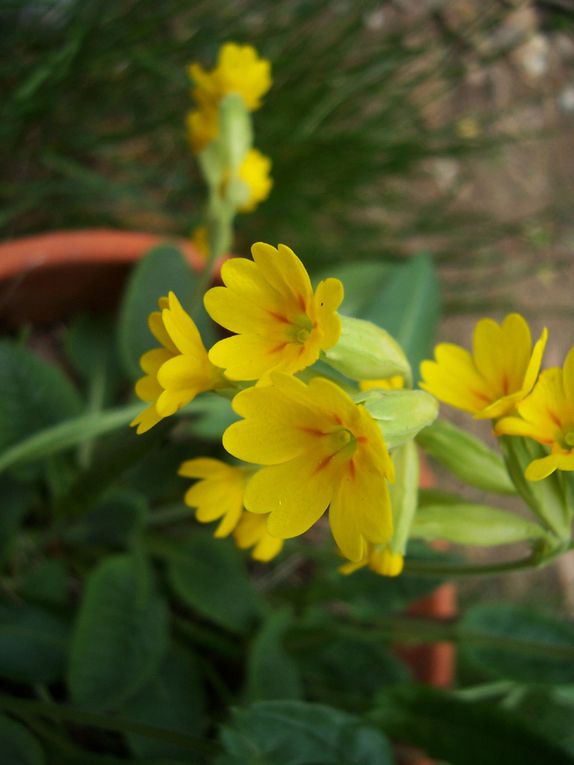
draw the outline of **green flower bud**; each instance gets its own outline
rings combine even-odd
[[[458,544],[478,546],[494,546],[519,542],[540,540],[546,538],[546,533],[542,527],[516,514],[490,506],[467,503],[436,505],[419,509],[412,525],[411,536],[428,541],[443,540]]]
[[[374,390],[354,395],[355,401],[362,403],[374,419],[378,422],[388,448],[395,448],[413,439],[420,431],[433,423],[438,414],[438,402],[434,397],[420,390],[398,390],[392,391]]]
[[[417,441],[427,454],[436,460],[466,484],[487,491],[503,494],[515,494],[516,491],[501,457],[489,448],[480,440],[445,420],[440,420],[418,435]]]
[[[408,361],[400,345],[384,330],[371,322],[351,317],[341,316],[341,335],[336,345],[324,352],[322,357],[327,364],[351,379],[356,381],[384,379],[397,375],[404,377],[408,387],[412,384],[412,372]]]

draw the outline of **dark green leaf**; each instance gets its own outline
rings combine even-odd
[[[41,561],[26,572],[18,591],[20,596],[43,605],[52,606],[62,606],[67,604],[70,596],[69,587],[69,577],[66,565],[61,559],[47,559]]]
[[[51,683],[61,678],[64,674],[69,638],[69,629],[62,621],[46,611],[34,606],[2,602],[0,606],[0,676],[12,680],[33,683]]]
[[[461,631],[461,650],[465,657],[488,676],[506,678],[528,683],[574,683],[574,625],[524,606],[506,603],[477,605],[467,611],[459,624]]]
[[[126,373],[132,378],[141,375],[139,360],[142,354],[158,344],[148,329],[147,319],[150,313],[158,308],[158,298],[167,295],[169,291],[174,291],[185,309],[191,313],[193,300],[197,300],[196,289],[198,279],[178,249],[170,245],[161,245],[151,250],[134,268],[121,305],[118,329],[118,344],[120,357]],[[212,327],[201,306],[197,305],[194,317],[206,345],[211,341]]]
[[[519,688],[515,694],[511,694],[503,702],[505,707],[519,715],[528,724],[531,729],[552,740],[563,748],[574,757],[574,688],[570,687],[545,687]]]
[[[394,761],[389,744],[383,735],[357,718],[330,707],[316,704],[293,701],[273,701],[254,704],[249,707],[235,711],[231,724],[222,731],[222,743],[228,754],[217,761],[218,765],[366,765],[391,765]]]
[[[382,262],[369,261],[337,264],[326,269],[316,276],[315,281],[331,277],[339,278],[344,286],[344,300],[340,310],[343,314],[366,319],[366,314],[370,314],[375,310],[374,306],[378,303],[380,295],[393,275],[397,266]]]
[[[429,756],[452,765],[507,765],[514,762],[523,765],[572,765],[574,758],[553,742],[534,731],[517,716],[497,708],[490,703],[463,701],[453,695],[426,687],[414,685],[388,691],[382,695],[378,707],[371,715],[371,719],[378,722],[387,734],[403,742],[422,748]]]
[[[296,663],[284,647],[284,637],[292,622],[291,613],[287,610],[273,611],[252,641],[247,666],[247,695],[250,700],[257,701],[280,699],[300,699],[303,695],[303,688]]]
[[[35,739],[24,726],[3,715],[0,715],[0,753],[1,761],[7,765],[42,765],[45,761],[43,753],[40,747]]]
[[[42,430],[79,415],[81,407],[78,393],[59,369],[44,362],[27,349],[7,341],[1,341],[0,346],[0,450],[4,450]]]
[[[83,314],[73,319],[64,338],[64,349],[75,371],[92,390],[96,386],[100,386],[101,403],[109,402],[122,383],[122,376],[114,340],[114,326],[111,319]]]
[[[126,555],[106,558],[89,577],[72,642],[68,678],[69,686],[73,701],[83,707],[96,711],[118,707],[152,679],[157,671],[167,648],[168,630],[168,618],[166,606],[155,591],[151,573],[141,560]]]
[[[128,547],[131,541],[142,527],[147,510],[146,503],[140,495],[130,491],[117,489],[110,492],[91,509],[82,519],[82,523],[70,535],[70,540],[77,543],[99,546],[120,547]]]
[[[33,497],[33,492],[29,486],[14,480],[7,476],[1,476],[0,481],[0,563],[4,562],[10,555],[14,539],[19,529],[24,516],[29,507]]]
[[[199,530],[184,544],[180,545],[168,561],[168,572],[171,583],[178,596],[190,607],[221,626],[236,632],[245,632],[254,624],[262,609],[262,603],[252,587],[245,568],[244,560],[230,540],[215,539],[208,531]]]
[[[173,645],[156,676],[133,697],[127,700],[122,709],[122,715],[127,718],[159,727],[163,729],[199,735],[205,726],[205,702],[203,686],[198,664],[194,657]],[[169,742],[156,740],[131,733],[127,733],[126,737],[132,752],[139,757],[172,757],[185,759],[188,751]]]

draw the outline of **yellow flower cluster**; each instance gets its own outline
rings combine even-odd
[[[495,434],[530,438],[547,447],[550,454],[530,462],[525,472],[526,479],[533,481],[542,480],[556,470],[574,471],[574,347],[568,353],[563,367],[540,370],[547,337],[546,328],[533,346],[529,327],[523,317],[517,314],[509,314],[500,326],[491,319],[481,319],[475,328],[472,353],[454,344],[439,344],[435,350],[435,361],[424,361],[421,366],[422,387],[440,400],[472,414],[477,418],[493,419]]]
[[[340,280],[324,279],[314,290],[303,263],[290,248],[259,243],[252,247],[253,260],[238,258],[227,261],[222,268],[223,286],[208,290],[204,302],[210,317],[234,334],[206,350],[194,324],[172,293],[160,301],[161,312],[151,314],[149,328],[162,346],[142,356],[142,368],[146,374],[137,384],[136,393],[150,405],[132,422],[143,432],[193,399],[199,392],[233,386],[240,388],[231,405],[241,419],[229,426],[223,435],[223,447],[242,463],[233,466],[206,457],[183,462],[179,474],[198,481],[186,493],[185,502],[195,509],[199,522],[219,521],[215,536],[233,535],[240,548],[252,547],[255,559],[268,560],[280,552],[283,540],[304,534],[328,511],[330,528],[342,555],[355,564],[367,563],[377,545],[385,545],[393,534],[388,482],[394,479],[394,468],[378,425],[363,405],[356,403],[338,384],[314,375],[306,382],[293,375],[314,365],[322,351],[336,345],[342,327],[337,311],[344,296]]]
[[[219,50],[217,65],[212,71],[206,71],[197,63],[191,64],[188,69],[189,77],[194,85],[193,96],[198,105],[196,109],[188,113],[186,120],[189,139],[194,153],[198,154],[219,135],[219,106],[223,98],[232,92],[240,95],[248,111],[254,111],[260,108],[262,98],[271,86],[271,70],[269,61],[259,58],[254,48],[250,46],[240,46],[234,43],[226,43]],[[271,160],[255,149],[250,149],[245,156],[239,168],[239,176],[249,190],[249,197],[241,208],[241,212],[250,212],[269,195],[272,185],[270,174]]]

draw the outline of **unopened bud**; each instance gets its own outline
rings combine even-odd
[[[324,352],[323,358],[326,363],[339,372],[353,380],[360,381],[377,380],[399,375],[404,378],[408,386],[412,385],[412,374],[410,365],[402,349],[389,333],[371,322],[351,317],[341,316],[341,335],[336,345]]]

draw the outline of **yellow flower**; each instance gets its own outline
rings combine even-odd
[[[283,540],[269,534],[267,530],[267,518],[263,515],[257,515],[248,511],[244,511],[234,532],[234,539],[237,545],[241,549],[247,549],[253,547],[251,555],[253,559],[263,562],[269,561],[276,557],[280,552],[284,544]]]
[[[244,461],[265,466],[248,481],[244,498],[245,509],[258,514],[270,513],[267,528],[271,535],[284,539],[304,534],[329,509],[329,520],[334,538],[344,555],[351,560],[358,561],[364,557],[367,542],[386,543],[392,534],[392,518],[387,481],[394,478],[394,470],[379,428],[363,406],[355,404],[336,384],[321,378],[313,378],[309,384],[289,375],[273,373],[268,386],[247,388],[233,399],[233,408],[244,419],[229,426],[223,436],[223,444],[228,452]]]
[[[405,385],[404,378],[400,375],[395,375],[388,378],[368,380],[363,380],[359,382],[359,387],[361,391],[376,390],[376,389],[393,390],[399,390],[404,389]]]
[[[238,257],[228,261],[222,267],[221,274],[225,287],[214,287],[206,293],[204,300],[207,311],[214,320],[227,329],[238,334],[220,341],[213,346],[208,355],[212,363],[225,369],[227,377],[232,380],[256,380],[273,370],[295,373],[313,364],[318,358],[321,350],[334,346],[340,334],[340,320],[336,311],[343,298],[343,288],[339,279],[327,279],[321,282],[314,293],[308,274],[299,258],[287,246],[281,245],[277,249],[267,244],[257,243],[252,246],[253,261]]]
[[[270,175],[271,163],[270,159],[255,149],[250,149],[245,156],[239,168],[239,177],[247,186],[249,190],[249,197],[245,203],[240,207],[240,212],[252,212],[260,202],[265,200],[269,195],[273,184]]]
[[[532,348],[531,334],[527,322],[518,314],[509,314],[500,326],[492,319],[481,319],[475,327],[472,353],[457,345],[445,343],[438,345],[435,350],[435,361],[424,361],[421,365],[422,387],[441,401],[473,414],[477,418],[497,418],[511,412],[517,404],[530,393],[538,375],[547,338],[547,329],[543,330],[541,337]]]
[[[373,571],[383,576],[395,577],[402,573],[404,565],[404,559],[402,555],[398,553],[393,553],[387,546],[375,545],[369,544],[366,552],[362,560],[358,562],[347,563],[340,567],[340,572],[346,575],[350,574],[361,568],[367,566]]]
[[[174,293],[170,292],[168,297],[159,298],[160,311],[152,312],[148,320],[149,329],[161,347],[149,351],[141,357],[140,364],[146,376],[139,379],[135,387],[136,395],[145,402],[150,402],[150,406],[144,410],[131,422],[131,426],[137,426],[137,434],[144,433],[164,418],[171,415],[194,398],[199,393],[213,389],[223,384],[223,375],[210,361],[196,325],[182,307]]]
[[[196,100],[204,107],[214,107],[227,93],[238,93],[243,99],[247,108],[252,112],[261,106],[261,99],[271,86],[271,70],[269,61],[258,57],[256,50],[250,45],[240,46],[234,43],[226,43],[219,50],[217,66],[210,72],[206,71],[197,63],[191,64],[188,71],[191,78],[195,85],[193,94]]]
[[[216,108],[208,106],[189,112],[186,117],[186,121],[188,136],[190,142],[194,153],[200,153],[213,139],[217,137],[219,129],[218,124],[218,113]]]
[[[536,481],[545,478],[556,470],[574,471],[574,347],[569,352],[562,368],[557,367],[543,371],[532,393],[517,406],[519,417],[507,417],[500,420],[495,427],[498,435],[522,436],[533,439],[550,448],[551,452],[548,456],[535,460],[528,465],[525,475],[528,480]]]
[[[183,462],[177,474],[188,478],[201,479],[186,492],[184,499],[185,504],[196,509],[196,519],[202,523],[207,523],[221,519],[219,525],[214,533],[214,537],[225,537],[235,530],[243,511],[243,497],[247,476],[246,471],[239,467],[231,466],[220,460],[209,458],[196,458]]]

